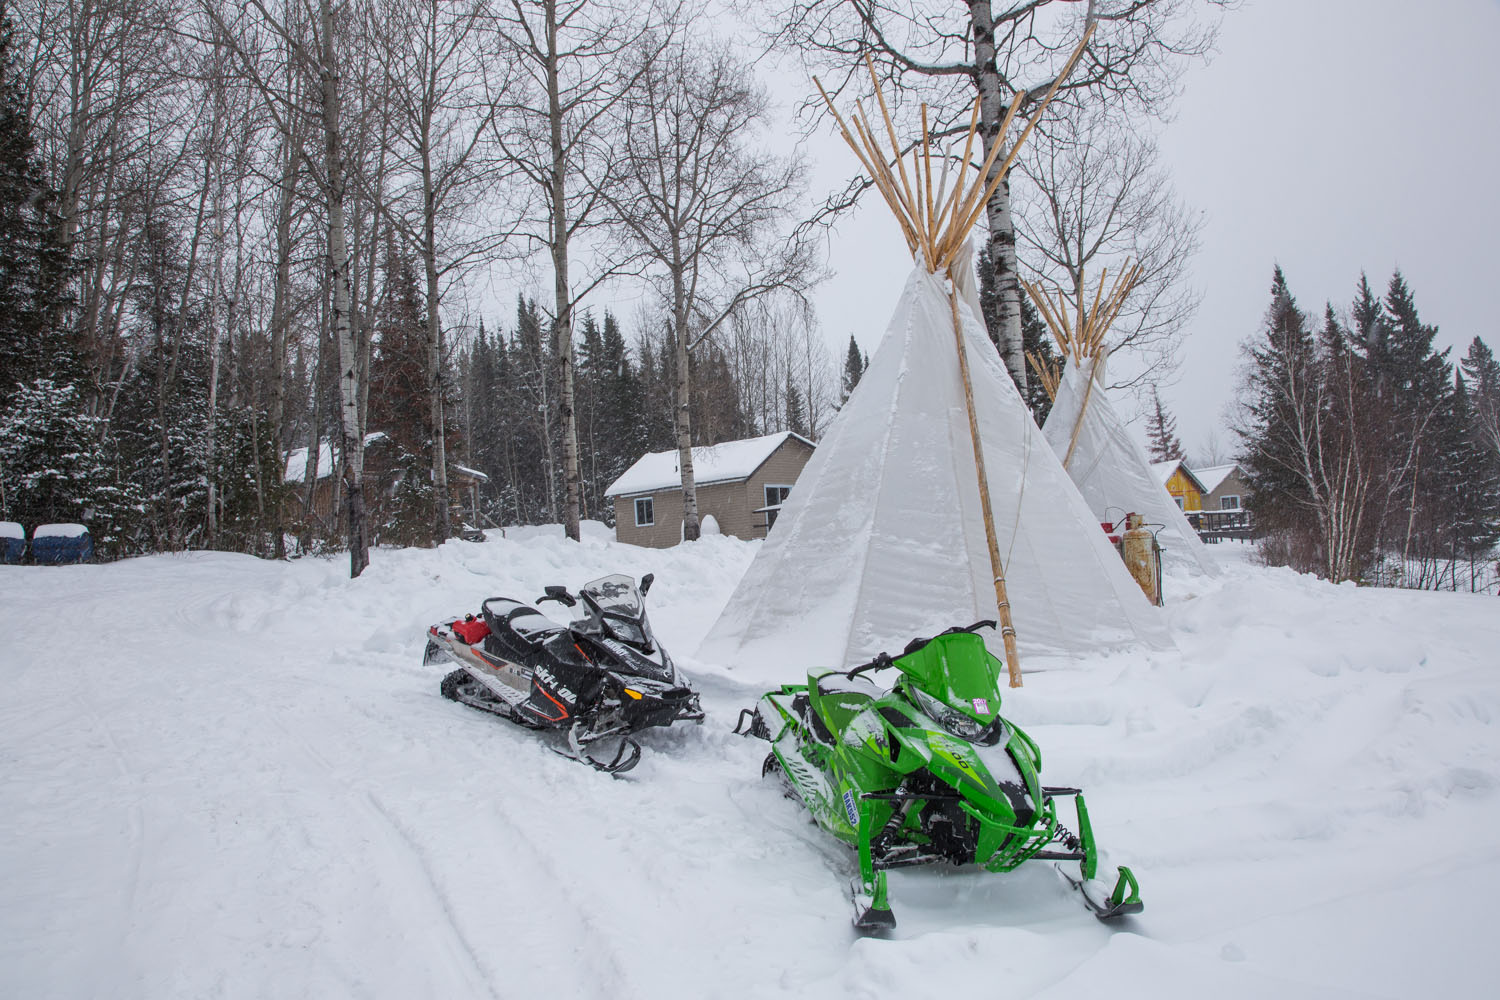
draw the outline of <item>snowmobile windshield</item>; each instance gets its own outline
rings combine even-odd
[[[987,726],[998,716],[1000,709],[999,677],[1004,665],[989,652],[980,636],[969,631],[939,635],[913,652],[896,658],[895,665],[910,679],[912,688],[921,690],[949,708],[976,721],[980,727]]]
[[[591,581],[582,587],[580,593],[605,614],[640,620],[643,615],[643,602],[634,580],[625,574],[615,574]]]

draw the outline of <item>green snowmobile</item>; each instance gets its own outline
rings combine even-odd
[[[852,670],[810,673],[806,685],[786,685],[763,696],[755,709],[744,709],[735,732],[768,740],[773,745],[762,774],[777,773],[822,828],[858,849],[859,877],[852,887],[856,928],[875,932],[895,925],[887,894],[886,869],[946,861],[956,865],[977,864],[992,872],[1010,871],[1029,859],[1079,863],[1077,878],[1056,866],[1101,921],[1143,910],[1135,877],[1128,867],[1119,866],[1112,885],[1098,876],[1099,859],[1081,790],[1040,784],[1040,750],[1029,736],[999,715],[1002,662],[989,653],[976,630],[996,623],[985,621],[914,640],[896,657],[884,653]],[[901,672],[893,687],[885,692],[860,675],[887,667]],[[1076,834],[1059,822],[1056,799],[1072,797],[1076,813]]]

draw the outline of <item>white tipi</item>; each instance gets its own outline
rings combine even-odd
[[[1051,329],[1065,358],[1064,370],[1053,391],[1053,404],[1042,431],[1098,522],[1119,523],[1127,513],[1140,513],[1148,526],[1156,527],[1164,566],[1217,576],[1218,568],[1186,518],[1154,472],[1140,444],[1129,431],[1105,391],[1104,373],[1108,352],[1104,335],[1134,281],[1135,270],[1125,271],[1107,296],[1095,295],[1092,309],[1079,308],[1076,322],[1068,323],[1066,301],[1060,292],[1056,304],[1029,283],[1027,289]]]
[[[844,131],[893,208],[919,261],[869,367],[798,480],[766,541],[697,654],[770,681],[798,668],[849,665],[951,626],[999,617],[1008,665],[1017,667],[1017,646],[1030,653],[1070,653],[1126,644],[1170,644],[1160,619],[1129,575],[1033,420],[985,332],[974,292],[971,255],[965,238],[990,191],[983,182],[993,161],[993,152],[972,189],[963,187],[963,159],[951,195],[934,177],[925,141],[914,157],[914,183],[897,155],[898,176],[876,149],[867,119],[854,118],[864,150]]]

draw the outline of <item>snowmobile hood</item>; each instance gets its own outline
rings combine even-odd
[[[1007,731],[1007,737],[989,747],[972,743],[935,727],[923,714],[908,707],[887,704],[878,711],[894,741],[900,745],[902,753],[914,753],[927,769],[950,785],[968,801],[989,813],[997,812],[1008,825],[1029,826],[1037,814],[1041,798],[1039,777],[1033,769],[1020,762],[1029,760],[1021,747],[1011,748],[1020,737]]]

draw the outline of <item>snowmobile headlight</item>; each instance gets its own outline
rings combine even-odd
[[[967,741],[989,743],[994,742],[993,738],[986,740],[996,728],[995,724],[988,726],[962,713],[936,698],[913,686],[911,689],[920,707],[949,734]],[[1001,723],[997,717],[996,724]]]

